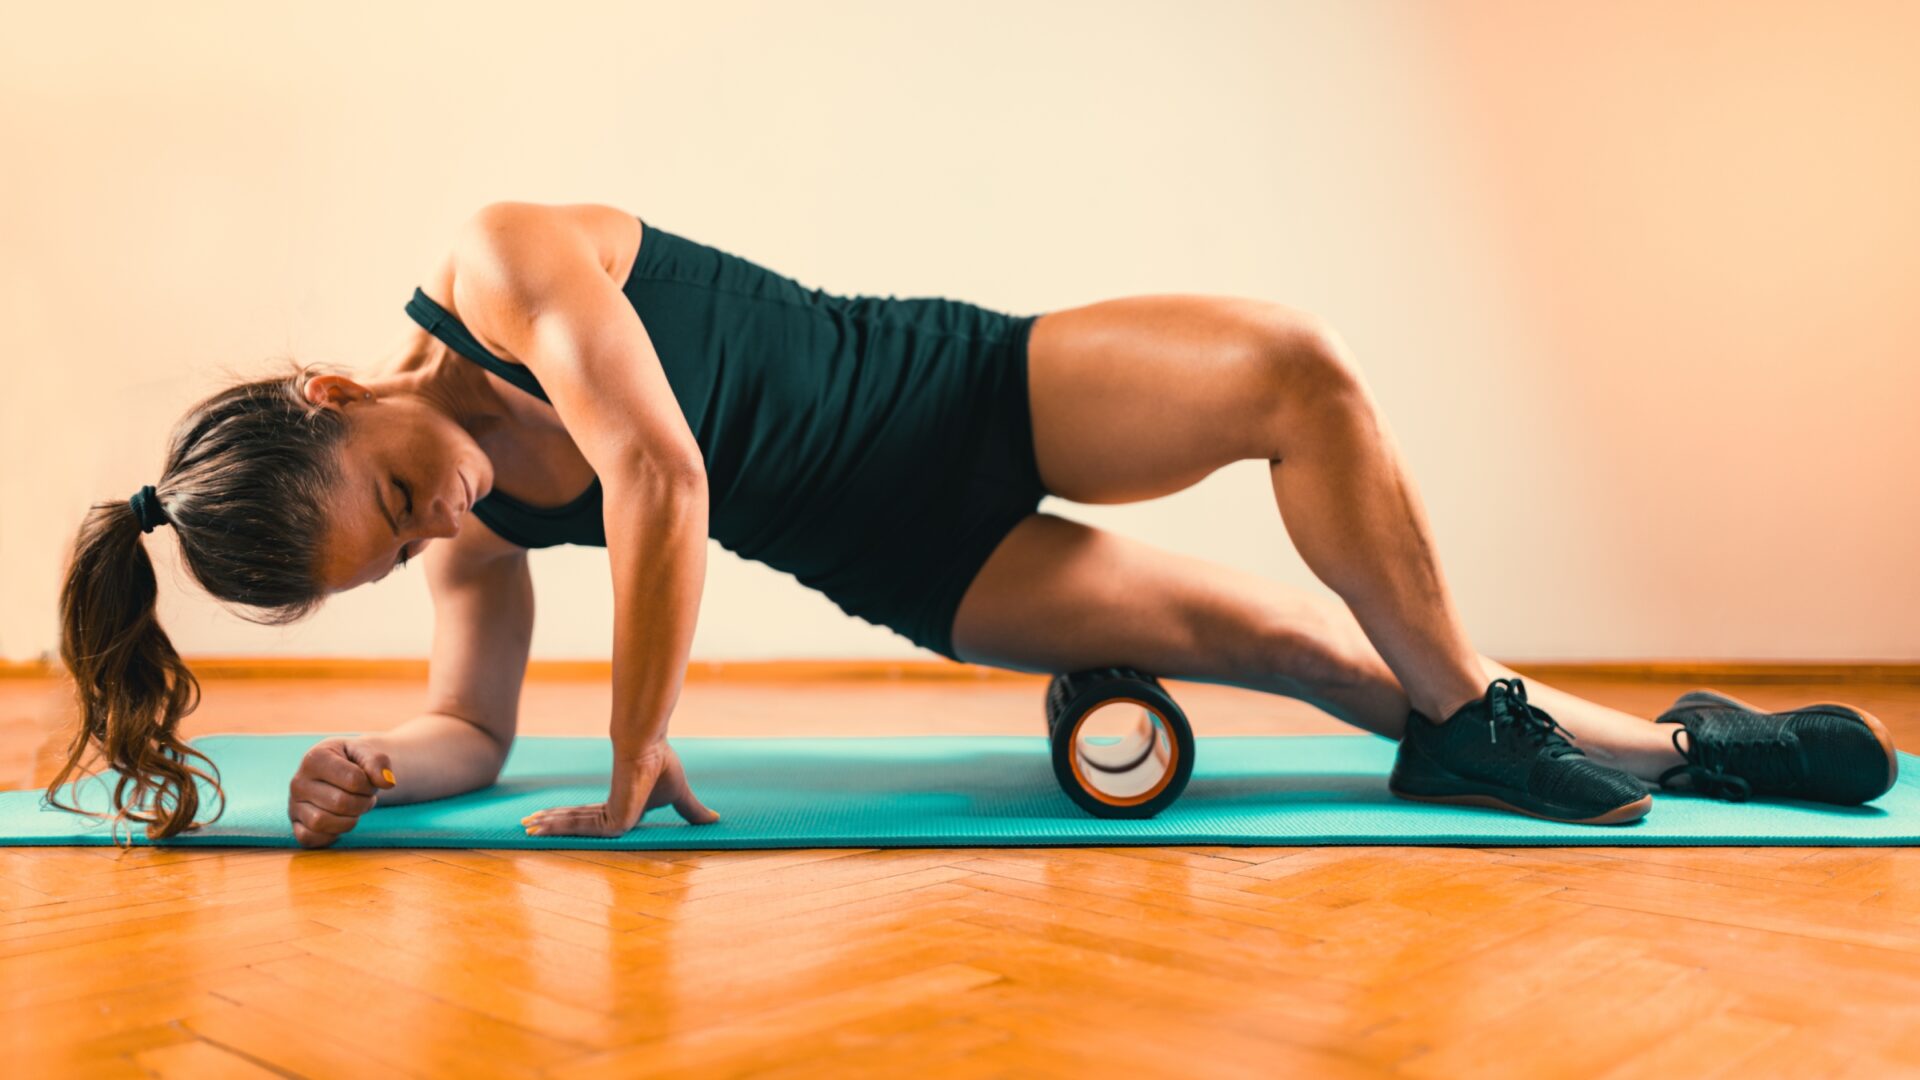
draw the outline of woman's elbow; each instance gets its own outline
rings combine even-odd
[[[704,491],[707,484],[707,472],[703,461],[697,454],[689,458],[678,458],[656,466],[662,482],[674,488],[696,491]]]
[[[704,492],[707,485],[707,473],[703,459],[697,450],[690,452],[677,450],[636,455],[621,470],[620,481],[643,491],[670,494],[690,494]]]

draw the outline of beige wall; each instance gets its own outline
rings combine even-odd
[[[1480,648],[1505,658],[1920,658],[1920,573],[1915,568],[1920,249],[1920,77],[1910,63],[1920,4],[1051,4],[518,4],[22,5],[0,40],[0,324],[7,331],[0,485],[0,655],[20,659],[51,647],[58,567],[87,501],[125,496],[157,473],[165,431],[188,402],[273,355],[364,365],[406,326],[400,306],[457,221],[491,199],[608,202],[836,293],[945,294],[1024,313],[1144,291],[1213,292],[1273,298],[1326,314],[1357,351],[1426,495],[1444,558]],[[306,625],[266,631],[220,611],[184,581],[162,532],[163,620],[186,652],[419,655],[427,649],[430,617],[417,571],[342,597]],[[695,652],[701,658],[917,655],[902,638],[843,616],[825,599],[714,546]],[[1136,506],[1046,508],[1319,591],[1287,544],[1261,464],[1244,462],[1177,496]],[[603,551],[538,553],[539,656],[604,656],[611,610]]]

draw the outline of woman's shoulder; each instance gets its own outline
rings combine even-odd
[[[638,216],[624,209],[597,203],[551,204],[501,200],[483,206],[461,223],[445,256],[429,275],[422,290],[463,324],[480,343],[502,358],[524,363],[487,331],[497,320],[543,294],[562,275],[576,275],[580,266],[589,260],[617,284],[625,281],[637,258],[643,226]]]
[[[549,204],[502,200],[482,206],[460,225],[453,253],[455,273],[466,270],[518,285],[532,285],[557,262],[591,257],[614,282],[625,281],[638,254],[643,228],[639,215],[623,208],[597,203]]]

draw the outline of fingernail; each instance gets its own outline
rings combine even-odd
[[[532,815],[528,815],[519,820],[523,826],[527,825],[531,819]]]
[[[383,769],[383,776],[390,785],[396,783],[394,776],[390,768],[388,769]]]
[[[528,835],[538,835],[540,832],[540,826],[530,826],[527,831]]]

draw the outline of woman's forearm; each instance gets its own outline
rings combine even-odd
[[[611,736],[615,758],[634,760],[663,737],[684,678],[702,594],[707,550],[708,508],[704,476],[685,473],[637,477],[620,486],[620,498],[608,487],[606,528],[615,588]]]
[[[447,714],[429,713],[417,715],[388,731],[366,736],[366,741],[389,755],[395,787],[378,791],[378,805],[394,805],[440,799],[486,787],[496,780],[508,752],[494,737],[468,721]]]

